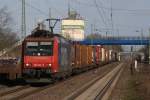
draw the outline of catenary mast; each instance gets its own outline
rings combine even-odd
[[[22,39],[25,38],[26,34],[26,11],[25,4],[25,0],[22,0],[22,20],[21,18],[22,22],[21,25],[22,23],[21,30],[21,37]]]

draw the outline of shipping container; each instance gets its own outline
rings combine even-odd
[[[109,60],[109,50],[105,49],[105,62],[108,62]]]
[[[81,65],[83,65],[83,67],[87,66],[88,64],[88,46],[84,45],[82,45],[81,48]]]
[[[105,55],[105,50],[106,49],[102,48],[101,47],[102,53],[101,59],[102,57],[101,61],[104,62],[105,61],[105,57],[106,53]]]
[[[87,54],[88,60],[87,65],[92,65],[92,64],[94,60],[93,61],[94,56],[93,58],[94,50],[93,46],[87,46],[88,49]]]
[[[102,51],[101,53],[102,49],[101,51],[101,46],[95,46],[95,63],[98,64],[101,62],[102,56]]]
[[[86,67],[92,64],[93,62],[93,47],[91,46],[84,45],[74,44],[73,48],[74,46],[75,56],[73,62],[74,63],[73,67],[75,67],[72,69],[78,69]]]
[[[81,66],[81,45],[76,44],[74,45],[73,45],[75,53],[75,56],[73,61],[74,65],[73,67],[75,68],[79,68],[77,67]]]

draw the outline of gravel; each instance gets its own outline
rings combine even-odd
[[[78,75],[66,80],[67,81],[60,82],[60,83],[55,85],[52,87],[46,89],[42,91],[35,94],[33,94],[23,99],[24,100],[62,100],[62,99],[78,89],[79,88],[83,86],[85,84],[90,81],[94,78],[100,75],[102,75],[102,73],[107,72],[108,72],[112,69],[117,66],[118,63],[112,63],[114,64],[110,64],[103,66],[105,67],[101,67],[95,70],[92,70],[88,72]]]
[[[110,100],[150,100],[150,84],[149,86],[150,82],[150,65],[146,64],[138,64],[139,70],[139,72],[136,72],[134,69],[134,75],[131,75],[130,72],[130,66],[126,66],[126,68],[122,74],[119,81],[118,82],[118,83],[112,93],[109,99]]]

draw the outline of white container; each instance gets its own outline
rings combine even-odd
[[[112,59],[113,54],[112,56],[112,50],[109,50],[109,61],[113,60]]]
[[[102,55],[101,53],[102,57],[101,58],[103,59],[101,59],[103,63],[105,60],[105,49],[104,48],[100,48],[102,49]]]

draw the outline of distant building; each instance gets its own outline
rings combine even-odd
[[[64,37],[74,41],[79,41],[84,40],[85,35],[84,37],[85,24],[83,19],[78,17],[78,16],[76,12],[69,12],[68,15],[69,15],[68,18],[63,19],[61,25],[61,32]]]

